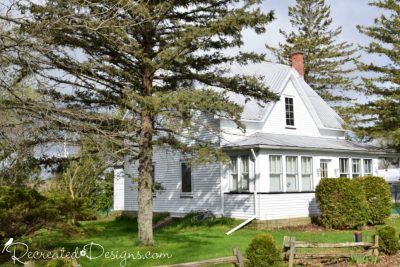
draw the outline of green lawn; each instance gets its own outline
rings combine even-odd
[[[172,258],[154,260],[126,259],[126,266],[152,266],[201,260],[232,255],[232,247],[237,247],[244,254],[249,241],[257,234],[262,232],[272,234],[276,241],[278,246],[282,246],[283,236],[287,235],[294,236],[299,240],[314,242],[347,242],[353,240],[353,231],[323,231],[319,230],[305,231],[290,231],[286,230],[258,231],[244,228],[228,236],[224,233],[231,229],[232,225],[222,225],[190,227],[178,222],[170,226],[155,232],[156,245],[152,247],[143,247],[138,245],[136,241],[137,224],[135,220],[123,219],[86,222],[81,224],[80,229],[84,234],[69,238],[56,233],[44,232],[31,241],[43,247],[64,247],[72,251],[77,247],[80,249],[91,242],[99,244],[107,251],[117,253],[123,256],[124,251],[136,255],[139,251],[142,255],[149,251],[153,253],[168,253]],[[101,258],[90,260],[83,257],[78,260],[84,267],[91,266],[118,266],[122,259],[106,259],[103,254]],[[363,237],[364,241],[371,239],[375,229],[363,230]],[[391,219],[388,223],[400,227],[400,219]],[[94,248],[92,255],[96,256],[99,250]],[[233,221],[233,225],[239,223]]]

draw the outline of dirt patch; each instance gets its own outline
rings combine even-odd
[[[299,232],[320,231],[330,231],[325,228],[321,226],[314,224],[306,224],[304,225],[290,226],[286,226],[277,228],[277,229],[284,230],[288,231]]]
[[[397,254],[389,256],[390,255],[384,255],[384,254],[379,256],[379,262],[375,264],[359,264],[352,262],[349,260],[335,260],[320,262],[322,261],[308,261],[300,262],[296,263],[296,266],[321,267],[355,267],[353,266],[362,267],[400,267],[400,253],[397,253]]]

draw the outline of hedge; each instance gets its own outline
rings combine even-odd
[[[366,195],[363,188],[361,188],[354,181],[347,178],[322,178],[316,189],[316,197],[321,213],[321,224],[327,228],[342,229],[357,229],[367,224],[368,219],[368,204],[366,199]]]
[[[273,266],[281,261],[281,255],[280,251],[277,247],[275,242],[272,236],[268,234],[259,234],[253,238],[248,247],[246,251],[246,257],[248,260],[246,263],[246,267],[262,267]]]
[[[377,230],[377,235],[379,235],[379,250],[385,253],[390,255],[394,254],[398,251],[399,247],[399,239],[395,228],[387,225]]]
[[[390,187],[384,178],[380,177],[372,176],[368,176],[364,177],[360,177],[353,179],[358,186],[363,188],[366,195],[366,199],[368,203],[368,210],[367,208],[368,216],[368,223],[372,225],[379,224],[383,224],[385,219],[389,217],[391,213],[391,209],[392,205]]]

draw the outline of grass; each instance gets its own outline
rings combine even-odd
[[[272,235],[277,243],[278,247],[282,247],[282,242],[285,235],[295,236],[297,240],[302,240],[312,242],[348,242],[353,240],[353,231],[316,230],[302,231],[285,230],[261,231],[245,228],[233,233],[230,237],[224,234],[239,222],[229,219],[218,220],[211,224],[199,224],[191,227],[185,219],[176,220],[174,224],[155,232],[156,245],[149,247],[140,246],[137,242],[137,221],[122,217],[112,220],[106,220],[86,222],[82,222],[78,228],[78,231],[70,236],[63,236],[60,232],[41,231],[30,241],[38,247],[47,248],[54,247],[59,248],[63,247],[67,250],[74,251],[76,247],[80,248],[92,242],[101,245],[107,251],[113,251],[115,256],[118,252],[119,259],[108,259],[103,256],[92,260],[82,257],[77,260],[83,266],[93,266],[97,267],[104,266],[123,266],[153,266],[202,260],[232,255],[232,248],[237,247],[244,255],[248,244],[255,235],[261,233],[268,233]],[[124,251],[136,255],[150,253],[167,253],[172,257],[161,259],[131,259],[123,260]],[[363,241],[371,240],[376,229],[370,228],[363,231]],[[387,222],[399,229],[400,225],[400,219],[391,219]],[[99,248],[93,248],[92,256],[99,252]],[[355,261],[363,260],[355,257]]]

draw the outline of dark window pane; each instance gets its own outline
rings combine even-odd
[[[152,181],[152,190],[154,193],[155,181],[155,165],[152,165],[151,173]]]
[[[182,192],[192,192],[191,177],[191,168],[186,165],[186,163],[182,163],[181,165],[182,177]]]
[[[285,102],[286,120],[286,125],[294,126],[294,111],[293,102],[293,98],[285,98]]]

